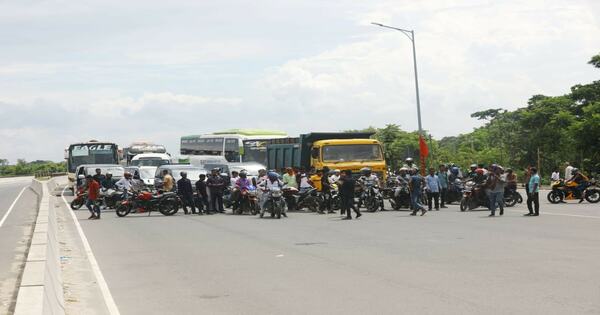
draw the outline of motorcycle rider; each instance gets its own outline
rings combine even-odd
[[[476,173],[477,168],[477,164],[471,164],[470,166],[470,170],[467,174],[467,178],[468,178],[473,180],[477,175],[477,171]]]
[[[410,173],[411,170],[416,170],[418,173],[418,168],[414,163],[413,158],[409,157],[408,156],[405,160],[405,165],[404,163],[403,168],[407,169]]]
[[[368,183],[372,183],[373,187],[377,187],[378,185],[378,178],[376,174],[372,173],[371,169],[367,167],[360,169],[361,175],[358,180],[358,182],[361,187],[362,192],[360,197],[359,200],[358,207],[359,209],[362,205],[363,200],[366,193],[366,187]]]
[[[263,198],[261,208],[261,213],[264,213],[266,209],[265,210],[265,205],[268,200],[268,191],[272,190],[274,187],[283,188],[284,186],[283,182],[280,180],[278,174],[274,172],[268,172],[267,175],[267,180],[262,182],[259,186],[264,193],[265,198]],[[286,211],[284,206],[282,210],[282,216],[287,217]]]
[[[123,177],[118,181],[115,184],[116,187],[121,190],[124,190],[125,192],[131,190],[133,186],[132,174],[129,172],[125,172]]]
[[[187,172],[183,171],[179,173],[181,177],[177,182],[177,193],[182,201],[184,213],[189,214],[187,207],[190,206],[192,214],[196,214],[196,210],[193,195],[193,190],[191,182],[187,177]]]
[[[337,184],[340,180],[341,176],[340,174],[340,170],[338,169],[336,169],[331,172],[332,173],[329,177],[329,181],[331,185]]]
[[[221,213],[225,212],[223,206],[223,191],[226,185],[225,181],[220,175],[220,168],[215,168],[211,170],[211,176],[207,180],[207,185],[209,189],[210,193],[210,197],[211,211],[217,212],[217,211]]]
[[[107,172],[104,179],[101,183],[102,188],[107,189],[114,189],[117,181],[112,177],[112,173],[108,172]]]
[[[586,184],[589,180],[589,178],[581,173],[577,168],[573,168],[572,171],[572,177],[564,184],[568,187],[573,187],[575,191],[577,191],[580,197],[579,203],[582,203],[584,200],[584,191]]]
[[[232,209],[233,211],[237,210],[237,209],[239,205],[239,199],[240,193],[238,189],[236,187],[237,180],[239,179],[239,172],[235,171],[231,171],[231,176],[229,179],[229,187],[231,190],[231,195]]]

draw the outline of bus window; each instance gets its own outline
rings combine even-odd
[[[225,150],[224,155],[227,161],[230,162],[240,162],[240,155],[239,140],[234,138],[227,138],[225,142]]]

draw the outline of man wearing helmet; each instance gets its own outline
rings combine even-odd
[[[403,168],[407,169],[408,171],[413,170],[414,170],[418,171],[418,167],[414,164],[413,158],[409,157],[408,156],[405,160],[405,165],[404,163]]]
[[[209,189],[211,205],[211,211],[223,213],[224,212],[223,203],[223,191],[226,185],[225,181],[220,175],[220,168],[215,168],[211,170],[211,174],[207,181],[207,185]]]
[[[261,207],[261,213],[264,213],[265,209],[266,202],[268,201],[268,198],[266,193],[276,187],[280,189],[284,187],[284,186],[283,182],[279,179],[279,175],[275,172],[271,171],[267,173],[267,180],[262,182],[259,186],[264,193],[265,197],[261,202],[262,202]],[[282,213],[283,217],[287,217],[286,212],[284,206]]]
[[[589,181],[589,178],[581,173],[577,168],[572,168],[572,177],[568,180],[564,184],[569,187],[574,187],[574,188],[578,193],[580,197],[580,199],[579,203],[582,203],[584,199],[584,194],[583,192],[585,188],[585,184]]]
[[[187,173],[183,170],[180,174],[181,178],[177,182],[177,193],[182,201],[183,205],[183,209],[185,214],[189,214],[187,207],[190,206],[192,214],[196,214],[196,210],[194,200],[193,194],[193,190],[191,182],[187,177]]]
[[[125,172],[123,177],[118,181],[115,184],[116,187],[123,190],[128,191],[126,190],[131,190],[133,186],[132,174],[129,172]]]
[[[362,193],[359,199],[358,208],[362,207],[362,202],[364,198],[365,192],[366,194],[365,188],[368,183],[372,183],[375,186],[377,186],[379,181],[377,175],[372,173],[371,169],[367,167],[360,169],[361,175],[358,180],[358,183],[361,185],[362,189]]]

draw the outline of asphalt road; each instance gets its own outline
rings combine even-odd
[[[540,217],[523,217],[524,204],[511,209],[502,217],[488,218],[485,211],[460,212],[457,205],[420,217],[410,217],[406,211],[390,211],[364,214],[359,220],[341,221],[339,215],[320,215],[309,213],[290,213],[289,218],[280,220],[228,215],[198,216],[178,214],[173,217],[137,215],[119,218],[112,212],[106,212],[101,220],[89,221],[87,210],[75,211],[120,314],[457,314],[600,314],[600,248],[600,205],[580,204],[550,205],[543,199]],[[89,285],[81,294],[72,293],[66,309],[76,310],[84,305],[88,312],[103,314],[108,312],[101,302],[99,289]],[[79,276],[94,280],[80,259],[77,267]],[[69,211],[64,204],[59,208],[65,216]],[[93,303],[86,302],[86,295],[96,299]],[[69,273],[69,263],[62,267]],[[70,240],[76,246],[81,241]]]
[[[31,184],[32,177],[21,177],[19,178],[6,178],[0,179],[0,297],[0,314],[7,314],[14,305],[17,289],[18,279],[22,271],[28,244],[30,240],[33,226],[37,213],[37,196],[32,190],[27,188]],[[22,195],[17,199],[22,190]]]

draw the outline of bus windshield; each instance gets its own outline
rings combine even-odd
[[[243,157],[243,162],[255,162],[266,165],[267,163],[267,149],[266,151],[267,142],[263,140],[244,140],[243,143],[244,154]]]
[[[90,144],[86,144],[70,145],[68,152],[69,153],[68,160],[68,172],[74,173],[76,168],[80,165],[87,164],[119,164],[118,157],[117,146],[114,144],[102,144],[92,143]]]
[[[364,161],[383,160],[382,156],[380,146],[376,144],[352,144],[350,145],[328,145],[323,147],[323,161],[335,162],[356,161]]]
[[[155,166],[157,167],[163,165],[170,164],[170,161],[168,160],[157,158],[139,158],[141,159],[133,160],[131,161],[131,165],[134,166]]]

